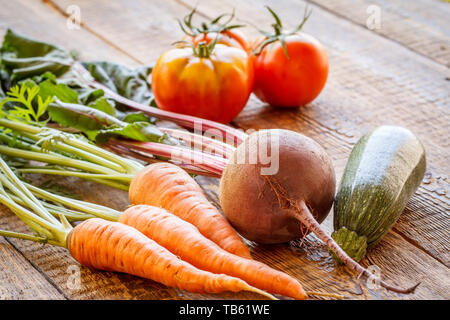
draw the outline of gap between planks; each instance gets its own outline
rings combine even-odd
[[[334,11],[320,3],[314,2],[310,0],[303,0],[306,2],[310,5],[318,7],[332,15],[333,15],[338,18],[341,19],[345,20],[360,28],[364,29],[369,30],[359,23],[347,18],[346,16],[336,11]],[[377,36],[381,37],[389,41],[397,44],[402,46],[410,51],[427,59],[437,64],[442,65],[433,59],[428,56],[409,47],[398,41],[383,34],[374,32]]]
[[[395,233],[401,237],[403,239],[415,247],[419,249],[423,252],[432,257],[437,261],[441,263],[442,265],[447,267],[448,268],[446,263],[436,255],[437,256],[432,255],[432,253],[428,250],[420,245],[417,241],[413,239],[408,237],[407,234],[404,233],[400,230],[395,227],[395,225],[394,225],[391,230],[391,232]]]
[[[348,21],[364,29],[367,29],[362,22],[356,21],[350,17],[348,17],[343,13],[342,13],[337,9],[332,7],[328,7],[324,4],[315,0],[302,0],[309,4],[313,4],[334,16]],[[389,40],[400,45],[421,56],[429,59],[440,65],[450,68],[450,63],[440,62],[434,57],[422,52],[419,50],[415,49],[409,45],[398,40],[394,37],[390,37],[382,32],[376,32],[372,31],[381,37],[385,39]],[[437,0],[440,1],[446,1],[444,0]]]

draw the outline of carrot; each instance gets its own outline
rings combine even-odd
[[[196,293],[220,293],[226,291],[238,292],[243,291],[250,291],[272,298],[272,296],[256,288],[251,287],[243,280],[223,274],[215,274],[201,270],[182,260],[154,241],[150,239],[136,229],[121,223],[108,221],[98,218],[91,218],[73,228],[67,238],[67,247],[73,257],[83,265],[97,269],[127,273],[156,281],[169,286]]]
[[[134,228],[121,223],[98,218],[91,218],[79,224],[74,229],[64,215],[66,212],[63,207],[58,215],[59,220],[49,212],[44,201],[38,200],[29,187],[19,179],[4,160],[0,156],[0,203],[9,208],[34,231],[35,235],[25,234],[0,229],[0,236],[12,237],[60,246],[68,249],[73,258],[85,266],[103,270],[123,272],[160,282],[166,285],[193,292],[204,293],[218,293],[226,291],[250,291],[275,299],[272,295],[249,285],[243,280],[223,274],[216,274],[199,269],[182,260],[165,248],[149,238]],[[75,201],[78,207],[102,209],[97,205],[90,206],[82,201]],[[100,214],[118,218],[119,214],[111,211]],[[71,217],[76,217],[77,213],[71,213]],[[64,197],[55,197],[59,199]]]
[[[226,251],[210,240],[203,236],[195,226],[177,217],[164,209],[146,205],[138,205],[129,208],[120,215],[119,221],[138,230],[184,260],[200,269],[216,273],[222,273],[242,279],[253,286],[266,291],[298,299],[306,299],[307,295],[297,280],[282,272],[273,269],[260,262],[240,257]]]
[[[252,259],[249,250],[243,241],[226,219],[206,198],[203,191],[193,178],[183,170],[175,165],[168,163],[153,163],[142,170],[135,176],[130,185],[129,192],[130,200],[132,204],[145,204],[164,208],[184,220],[196,226],[201,234],[214,242],[227,251],[242,257]]]

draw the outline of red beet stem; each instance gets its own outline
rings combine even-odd
[[[112,140],[106,144],[109,146],[120,146],[130,150],[135,150],[167,158],[171,160],[179,161],[188,164],[193,165],[198,168],[205,170],[216,175],[221,175],[227,163],[227,159],[220,157],[216,157],[209,154],[196,151],[182,147],[160,144],[162,143],[129,141],[121,140]]]
[[[200,135],[197,135],[188,131],[176,129],[157,127],[162,131],[168,134],[172,137],[180,139],[187,143],[190,147],[199,148],[204,152],[211,154],[215,156],[219,156],[225,158],[229,158],[235,150],[235,147],[215,139],[214,139]]]
[[[105,145],[104,147],[109,150],[123,156],[128,156],[133,158],[138,159],[148,164],[159,162],[170,162],[182,168],[187,172],[191,174],[199,175],[207,177],[220,178],[219,174],[204,170],[192,165],[177,161],[171,160],[165,160],[156,158],[151,154],[146,154],[146,152],[141,152],[125,148],[125,147],[117,145]]]

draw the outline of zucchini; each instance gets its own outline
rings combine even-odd
[[[424,176],[426,168],[425,151],[422,144],[412,132],[404,128],[396,126],[381,126],[363,136],[354,147],[348,160],[334,204],[334,231],[332,237],[355,261],[359,261],[366,255],[366,250],[374,246],[390,229],[396,222],[403,211],[407,202],[419,186]],[[338,260],[332,253],[334,258]]]

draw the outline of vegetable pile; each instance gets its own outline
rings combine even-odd
[[[405,128],[381,127],[363,137],[352,152],[335,202],[336,180],[332,162],[324,149],[312,139],[296,132],[281,129],[261,130],[250,135],[226,125],[243,109],[252,90],[263,101],[277,106],[292,107],[310,102],[319,94],[326,82],[328,63],[325,51],[317,41],[299,32],[311,13],[306,12],[302,22],[293,32],[286,32],[274,11],[268,8],[275,20],[274,34],[267,33],[251,47],[232,21],[235,13],[222,15],[198,27],[193,25],[194,10],[179,23],[186,35],[176,48],[163,54],[153,67],[145,66],[135,70],[109,62],[79,62],[67,50],[25,37],[9,29],[4,37],[0,58],[0,202],[6,205],[35,232],[34,236],[2,230],[0,235],[15,237],[66,247],[77,261],[88,267],[129,273],[193,292],[253,291],[270,298],[277,294],[297,299],[306,299],[308,294],[296,279],[252,259],[249,249],[241,237],[261,243],[280,243],[301,238],[312,232],[327,245],[332,256],[358,273],[380,283],[384,288],[401,293],[412,293],[417,285],[407,289],[397,288],[377,278],[357,262],[365,255],[365,249],[374,245],[393,225],[423,178],[425,167],[425,153],[419,140]],[[131,207],[122,213],[108,208],[52,194],[25,181],[25,175],[30,173],[78,177],[129,192]],[[220,202],[224,215],[209,201],[190,173],[220,178]],[[319,226],[335,203],[335,231],[331,237]],[[74,228],[68,221],[83,221]]]

